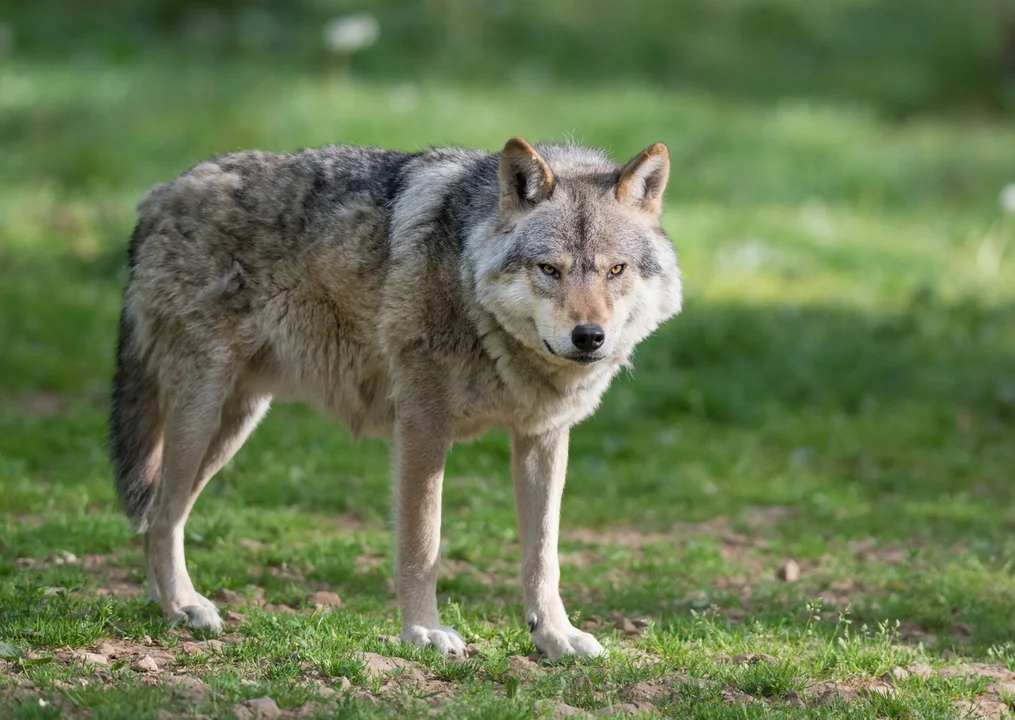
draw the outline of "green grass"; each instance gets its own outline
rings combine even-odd
[[[283,70],[243,59],[209,67],[158,63],[76,65],[14,58],[0,67],[0,635],[12,660],[0,669],[4,712],[27,719],[89,709],[95,717],[154,717],[159,708],[227,716],[240,700],[270,694],[283,709],[297,709],[345,676],[354,686],[330,699],[343,717],[413,716],[423,696],[440,692],[439,715],[458,717],[530,717],[545,699],[592,711],[622,702],[637,682],[667,688],[652,702],[667,717],[951,717],[957,702],[991,690],[987,679],[970,684],[939,673],[900,680],[891,696],[861,691],[894,667],[926,662],[935,670],[960,660],[1015,665],[1015,505],[1013,423],[1015,416],[1015,217],[1002,215],[997,193],[1015,178],[1015,128],[929,118],[893,125],[861,107],[798,101],[763,104],[635,83],[472,86],[430,80],[413,87]],[[211,594],[225,587],[242,595],[221,649],[187,650],[194,641],[131,593],[142,579],[142,551],[116,507],[102,439],[132,208],[146,189],[210,154],[248,147],[282,150],[337,141],[414,148],[443,142],[494,148],[518,133],[532,140],[572,136],[626,158],[656,139],[669,143],[674,162],[664,219],[680,253],[687,289],[686,311],[643,345],[633,374],[617,380],[596,416],[574,430],[561,545],[565,602],[612,650],[609,659],[534,668],[532,679],[511,680],[519,657],[534,652],[522,620],[507,439],[500,432],[454,449],[446,477],[441,611],[477,648],[467,665],[382,640],[399,630],[391,573],[386,446],[373,440],[354,445],[342,429],[300,406],[278,406],[200,500],[188,527],[188,558],[196,585]],[[93,648],[104,639],[167,660],[154,681],[120,660],[96,674],[70,662],[68,649]],[[359,650],[407,658],[420,665],[426,684],[373,679],[353,654]],[[185,672],[206,680],[211,689],[197,705],[174,693],[166,677]],[[861,689],[854,699],[817,706],[807,693],[815,680]],[[321,613],[300,608],[317,588],[337,591],[345,607]],[[775,568],[792,557],[803,567],[799,583],[779,582]],[[647,622],[640,635],[617,631],[614,613]],[[719,659],[762,652],[776,659],[742,666]]]

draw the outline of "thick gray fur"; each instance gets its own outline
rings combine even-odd
[[[130,275],[124,295],[110,423],[110,444],[118,494],[129,518],[146,536],[151,597],[196,626],[220,627],[213,605],[194,592],[182,561],[182,526],[204,484],[239,448],[275,398],[308,402],[343,422],[355,434],[394,438],[396,513],[400,513],[400,558],[432,543],[434,518],[439,528],[440,475],[448,444],[498,426],[512,431],[517,455],[532,447],[529,465],[516,465],[516,478],[539,464],[562,479],[568,429],[593,412],[613,376],[630,361],[635,346],[682,306],[677,258],[657,219],[669,165],[665,147],[657,144],[621,168],[599,150],[561,144],[529,146],[516,138],[500,153],[449,148],[410,153],[339,145],[287,154],[246,151],[204,161],[143,198],[129,253]],[[597,654],[582,638],[552,634],[565,620],[543,617],[542,600],[531,603],[550,654]],[[579,353],[570,342],[572,327],[585,322],[603,326],[607,341],[596,352]],[[403,639],[458,649],[441,626],[403,634]],[[433,626],[431,611],[408,609],[403,599],[403,617],[422,613]],[[399,567],[400,583],[416,583],[411,570]],[[432,515],[432,489],[437,488],[436,519]]]

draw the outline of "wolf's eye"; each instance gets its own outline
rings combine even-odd
[[[617,264],[610,269],[609,274],[611,278],[620,276],[624,271],[627,265],[623,264]]]
[[[548,276],[556,278],[560,276],[559,270],[553,266],[548,264],[541,264],[539,267],[544,274]]]

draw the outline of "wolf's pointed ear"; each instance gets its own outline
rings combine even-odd
[[[499,177],[501,198],[500,205],[502,215],[508,215],[528,208],[550,197],[554,188],[554,176],[546,162],[524,139],[515,136],[506,143],[501,156],[499,168]]]
[[[649,146],[622,168],[616,190],[617,199],[621,202],[643,210],[657,216],[661,213],[662,197],[668,180],[670,165],[669,153],[666,145],[660,142]]]

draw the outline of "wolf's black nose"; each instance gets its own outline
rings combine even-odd
[[[602,327],[598,325],[585,324],[576,326],[572,332],[572,342],[578,350],[585,352],[590,352],[597,349],[602,346],[605,340],[605,333]]]

